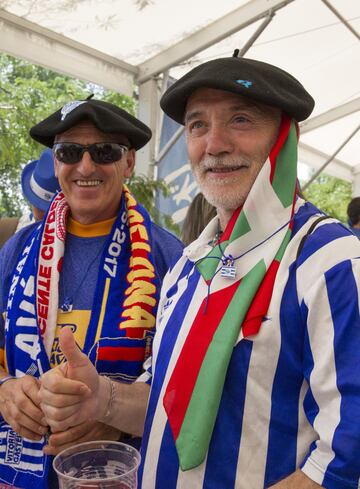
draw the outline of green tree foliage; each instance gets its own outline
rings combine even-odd
[[[180,236],[180,227],[172,221],[172,216],[161,214],[155,205],[155,196],[156,192],[161,192],[164,197],[170,197],[170,190],[166,183],[162,180],[153,180],[143,175],[133,175],[128,183],[129,187],[136,198],[149,212],[155,222],[164,226],[169,230]]]
[[[67,102],[74,100],[84,99],[92,93],[98,98],[116,104],[134,115],[136,111],[136,103],[135,99],[121,95],[98,86],[55,73],[42,67],[32,65],[24,61],[2,54],[0,58],[0,216],[9,216],[20,215],[25,204],[21,190],[20,181],[22,169],[27,162],[37,159],[44,147],[30,138],[29,130],[32,126],[52,113]],[[158,182],[145,177],[136,177],[128,184],[137,197],[149,211],[155,220],[159,223],[160,217],[154,203],[155,190],[168,192],[166,185],[162,182]]]
[[[311,201],[315,205],[332,217],[336,218],[345,223],[347,222],[347,214],[346,212],[347,206],[352,197],[352,192],[351,183],[345,181],[325,174],[321,174],[308,188],[304,193],[307,200]]]
[[[117,104],[130,112],[135,113],[135,100],[118,94],[106,91],[99,87],[55,73],[42,67],[32,65],[24,61],[2,54],[0,58],[0,215],[15,215],[20,213],[23,201],[19,184],[22,167],[29,161],[36,159],[44,148],[29,137],[29,128],[56,110],[70,100],[83,99],[95,91],[97,97]]]

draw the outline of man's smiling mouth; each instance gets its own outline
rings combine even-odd
[[[101,185],[102,181],[102,180],[95,179],[93,180],[76,180],[73,182],[77,184],[76,185],[83,187],[93,187]]]

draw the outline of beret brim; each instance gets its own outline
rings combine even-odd
[[[99,131],[106,133],[112,133],[124,135],[128,138],[132,148],[137,150],[144,146],[151,138],[152,133],[149,127],[133,116],[124,110],[112,104],[98,100],[90,99],[88,100],[75,102],[66,105],[30,129],[30,134],[33,139],[50,148],[54,145],[55,136],[68,130],[85,120],[90,120]]]
[[[255,101],[278,108],[298,121],[306,119],[312,111],[314,106],[314,100],[298,80],[288,73],[273,65],[255,60],[245,58],[229,57],[209,61],[198,66],[190,71],[168,88],[161,99],[160,104],[165,113],[180,124],[184,124],[184,116],[188,99],[197,88],[212,88],[232,92],[249,98]]]

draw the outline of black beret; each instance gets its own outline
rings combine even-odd
[[[86,119],[91,120],[98,130],[105,133],[117,133],[125,136],[129,139],[131,146],[137,150],[144,146],[151,138],[151,130],[139,120],[124,110],[110,103],[103,101],[91,99],[69,102],[60,109],[30,129],[30,135],[33,139],[50,148],[54,145],[55,136],[64,132],[75,126],[82,121]]]
[[[180,124],[184,124],[184,115],[188,98],[197,88],[212,88],[232,92],[252,99],[261,103],[279,108],[290,116],[299,121],[306,119],[310,114],[314,106],[314,100],[297,79],[288,73],[273,65],[255,60],[235,57],[229,57],[212,60],[197,66],[169,87],[162,97],[160,104],[165,113]]]

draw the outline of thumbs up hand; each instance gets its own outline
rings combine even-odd
[[[66,430],[85,421],[101,417],[105,399],[109,397],[109,388],[107,380],[100,377],[95,368],[88,358],[77,346],[73,334],[69,328],[64,328],[60,333],[60,347],[66,359],[66,363],[48,371],[41,378],[41,387],[39,391],[39,398],[46,421],[53,433]]]
[[[91,391],[96,391],[98,387],[99,377],[95,368],[88,358],[80,349],[77,345],[73,334],[70,328],[63,328],[60,333],[59,338],[60,347],[66,359],[66,362],[60,366],[66,378],[69,379],[78,381],[88,386]]]

